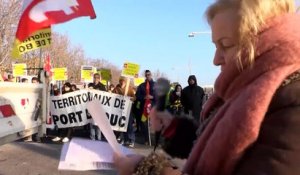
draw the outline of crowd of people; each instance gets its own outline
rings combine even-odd
[[[155,89],[155,81],[154,81],[150,70],[145,70],[145,81],[136,87],[130,85],[126,91],[126,77],[120,77],[117,86],[111,84],[108,86],[101,83],[101,76],[98,72],[93,75],[93,82],[86,84],[88,85],[82,87],[82,90],[86,88],[91,89],[113,93],[125,96],[129,96],[132,102],[132,106],[129,118],[129,122],[127,132],[114,131],[117,139],[122,144],[130,147],[134,147],[137,133],[141,136],[141,142],[146,145],[149,145],[151,137],[149,137],[149,125],[148,121],[150,110],[156,104]],[[205,95],[202,88],[198,86],[196,77],[192,74],[188,79],[188,86],[183,89],[179,83],[173,83],[167,96],[166,108],[170,113],[178,116],[183,114],[187,116],[192,117],[199,122],[199,115],[202,109],[197,107],[202,105]],[[73,127],[67,128],[61,128],[55,127],[48,135],[53,136],[52,142],[69,142],[73,135],[75,128],[77,130],[89,133],[89,138],[93,140],[106,140],[101,134],[101,132],[96,123],[92,122],[84,127],[74,128]],[[68,81],[63,84],[50,84],[50,96],[58,96],[80,90],[76,84],[72,84]],[[8,74],[4,80],[5,82],[36,83],[40,83],[38,77],[32,77],[30,81],[29,78],[12,77],[12,74]],[[39,140],[35,135],[32,139],[34,141]]]
[[[120,77],[117,85],[115,87],[112,83],[108,86],[101,83],[101,75],[96,72],[93,76],[93,82],[87,84],[86,88],[91,89],[108,92],[130,97],[132,104],[127,131],[125,132],[114,131],[118,142],[129,147],[134,147],[136,141],[135,139],[137,134],[141,135],[141,142],[146,145],[149,145],[149,122],[148,124],[149,112],[156,102],[155,91],[155,82],[152,78],[151,70],[145,70],[145,82],[136,87],[130,85],[126,90],[126,77]],[[204,92],[202,88],[197,85],[197,81],[195,76],[191,75],[188,80],[188,86],[183,89],[180,84],[176,83],[170,90],[167,98],[168,102],[166,107],[170,113],[178,115],[185,114],[188,116],[193,117],[199,122],[199,114],[201,110],[196,106],[202,106],[202,102],[204,97]],[[67,82],[65,82],[60,90],[56,84],[51,86],[51,95],[56,96],[79,90],[76,85]],[[55,142],[61,141],[62,142],[68,142],[72,136],[72,132],[74,128],[56,128],[56,136],[51,140]],[[101,132],[96,123],[91,122],[89,125],[83,127],[84,130],[89,132],[90,139],[95,140],[106,140],[101,134]]]
[[[40,82],[37,76],[28,77],[24,78],[26,77],[15,77],[11,74],[7,74],[7,76],[4,76],[0,75],[0,82],[9,82],[24,83],[40,83]]]

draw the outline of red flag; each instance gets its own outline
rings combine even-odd
[[[51,67],[51,63],[49,54],[47,54],[46,57],[44,65],[44,71],[48,72],[49,76],[51,77],[52,76]]]
[[[145,102],[142,115],[141,120],[143,122],[147,121],[147,119],[150,113],[152,105],[151,107],[151,101],[150,99],[146,99]],[[146,82],[146,96],[149,96],[150,94],[150,84],[148,80]]]
[[[51,116],[48,116],[48,120],[47,118],[46,123],[47,124],[51,125],[52,124],[52,120]]]
[[[88,16],[92,19],[97,18],[92,5],[91,0],[32,0],[27,6],[24,10],[22,15],[20,19],[16,35],[16,37],[19,41],[23,41],[29,37],[32,33],[40,29],[46,28],[51,26],[52,24],[56,24],[65,22],[78,17],[84,16]]]

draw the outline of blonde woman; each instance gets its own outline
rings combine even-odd
[[[285,175],[296,175],[300,174],[300,91],[300,16],[295,13],[294,0],[218,0],[207,9],[207,18],[212,30],[212,40],[216,47],[215,57],[213,61],[215,65],[221,67],[221,72],[216,81],[214,94],[205,105],[201,117],[202,121],[209,120],[208,124],[200,131],[182,172],[192,175]],[[115,156],[116,167],[121,174],[128,174],[153,171],[157,174],[183,174],[179,170],[173,169],[170,163],[156,163],[153,158],[158,159],[163,159],[160,155],[153,155],[143,158],[138,156],[122,157]],[[163,135],[170,138],[175,137],[181,122],[175,122],[167,113],[163,113],[152,110],[153,129],[158,130],[163,129]],[[167,132],[175,128],[176,132]]]

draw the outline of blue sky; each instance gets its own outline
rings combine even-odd
[[[94,21],[87,18],[78,18],[66,23],[54,26],[54,31],[61,33],[68,34],[73,44],[80,44],[84,49],[88,57],[106,59],[121,68],[125,61],[141,64],[141,71],[147,69],[154,71],[158,69],[166,74],[171,81],[179,81],[183,86],[187,85],[187,79],[190,74],[197,75],[199,85],[209,85],[213,84],[219,72],[219,68],[213,65],[212,61],[215,49],[209,34],[200,34],[193,38],[188,37],[189,32],[202,31],[208,31],[209,27],[206,22],[204,16],[205,9],[213,0],[191,0],[187,1],[179,0],[92,0],[97,17]],[[298,5],[300,0],[296,0]]]

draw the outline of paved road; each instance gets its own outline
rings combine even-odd
[[[89,171],[85,172],[65,171],[58,171],[57,167],[59,162],[60,152],[63,144],[44,143],[24,142],[16,142],[0,146],[0,175],[97,175],[114,175],[117,173],[113,171]],[[137,145],[133,150],[140,154],[148,154],[153,148],[142,145]]]

